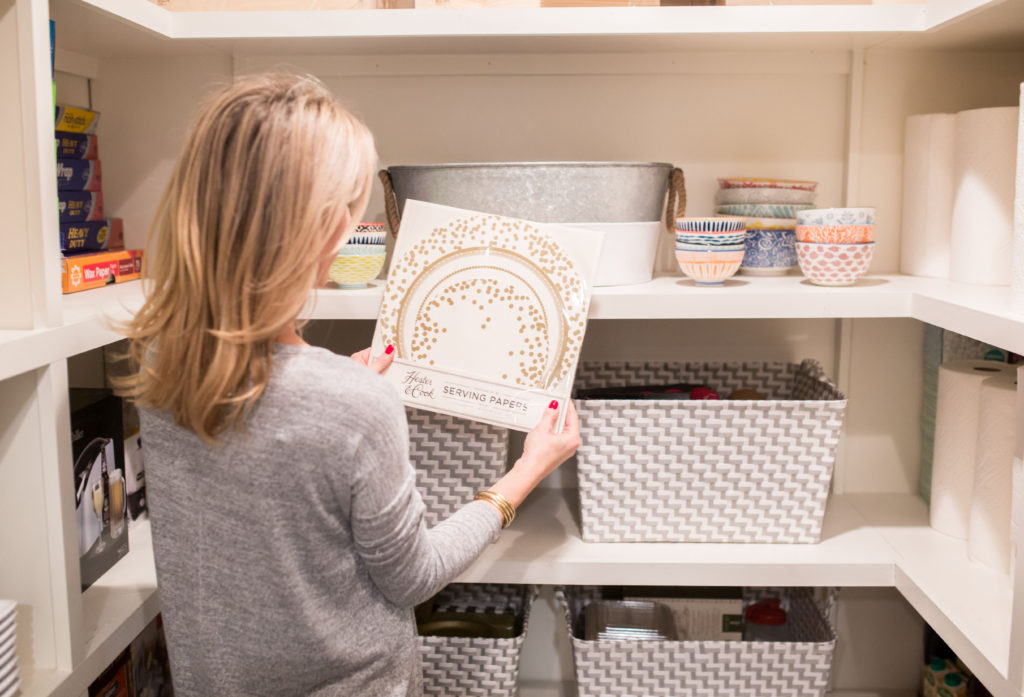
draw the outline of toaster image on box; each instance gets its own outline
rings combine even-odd
[[[85,558],[90,552],[99,552],[104,524],[104,508],[109,505],[106,500],[108,483],[104,481],[104,474],[108,478],[114,462],[114,447],[112,439],[103,437],[91,440],[79,455],[74,465],[74,473],[76,485],[76,508],[79,537],[79,556]]]

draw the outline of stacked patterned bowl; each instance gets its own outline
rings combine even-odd
[[[347,243],[339,250],[338,255],[331,265],[328,278],[344,289],[365,288],[369,282],[378,276],[384,264],[386,253],[386,227],[384,223],[369,222],[358,225],[354,233]]]
[[[849,286],[866,273],[871,261],[874,249],[875,208],[852,208],[809,209],[798,213],[798,224],[795,231],[797,239],[797,254],[801,270],[811,283],[824,286]]]
[[[797,265],[795,229],[797,212],[813,207],[818,182],[811,181],[761,178],[721,178],[716,196],[716,210],[719,214],[744,217],[746,222],[746,255],[740,270],[743,274],[760,275],[783,275]]]
[[[676,257],[683,273],[699,285],[723,285],[724,281],[735,274],[743,262],[746,246],[746,232],[744,218],[678,218],[676,222]]]

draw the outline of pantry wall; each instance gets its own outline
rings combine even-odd
[[[791,49],[778,40],[767,49],[737,33],[734,45],[708,50],[684,37],[604,50],[598,40],[562,52],[550,39],[535,53],[527,43],[495,42],[494,52],[449,53],[408,41],[408,52],[352,53],[343,40],[300,55],[276,52],[273,42],[238,42],[230,49],[170,40],[141,52],[131,42],[90,55],[79,50],[58,52],[58,98],[103,112],[104,189],[109,210],[124,219],[127,246],[140,246],[196,101],[212,88],[244,73],[282,67],[317,74],[369,125],[377,139],[382,166],[455,161],[560,160],[668,161],[686,171],[689,214],[711,214],[716,176],[751,174],[818,180],[820,205],[875,205],[878,209],[878,247],[871,274],[898,271],[903,120],[908,114],[1016,104],[1024,70],[1024,51],[922,50],[841,45]],[[594,320],[588,329],[583,360],[818,360],[851,398],[833,488],[840,492],[916,492],[922,324],[912,319],[787,319],[781,307],[777,319]],[[921,619],[895,589],[848,588],[841,593],[838,614],[840,641],[834,679],[836,690],[912,690],[916,676]],[[32,422],[67,418],[58,396],[66,386],[94,382],[98,366],[94,357],[72,360],[67,378],[62,363],[3,381],[4,443],[33,461],[33,437],[53,427]],[[61,602],[42,598],[66,572],[57,551],[49,561],[19,550],[14,558],[36,560],[25,576],[41,587],[30,621],[35,629],[29,658],[41,666],[70,665],[78,660],[63,653],[62,633],[79,631],[72,612],[61,611]],[[548,595],[536,611],[523,660],[523,685],[539,694],[558,695],[571,675],[568,646]],[[57,472],[13,475],[6,464],[0,470],[0,490],[12,482],[39,493],[20,502],[3,493],[4,519],[44,526],[60,519],[60,502],[44,504],[42,492],[59,490]],[[339,319],[310,326],[310,339],[345,352],[367,345],[373,322]],[[575,473],[567,465],[547,485],[571,488]],[[658,261],[660,272],[677,273],[667,241]],[[376,191],[366,217],[384,221],[382,197]],[[0,534],[5,551],[18,542],[10,529]],[[30,318],[11,317],[4,327],[30,326]],[[0,30],[13,35],[6,12]]]

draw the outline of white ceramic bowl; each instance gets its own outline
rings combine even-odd
[[[867,272],[874,252],[874,243],[850,244],[839,244],[796,242],[798,261],[802,272],[813,284],[824,286],[846,286],[852,284]]]

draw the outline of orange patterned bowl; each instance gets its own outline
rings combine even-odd
[[[725,280],[735,275],[743,261],[745,249],[715,251],[712,247],[704,251],[677,249],[676,254],[677,261],[683,273],[699,285],[722,285]]]
[[[797,242],[807,242],[837,244],[856,244],[874,242],[875,224],[850,224],[848,225],[797,225],[795,229]]]

